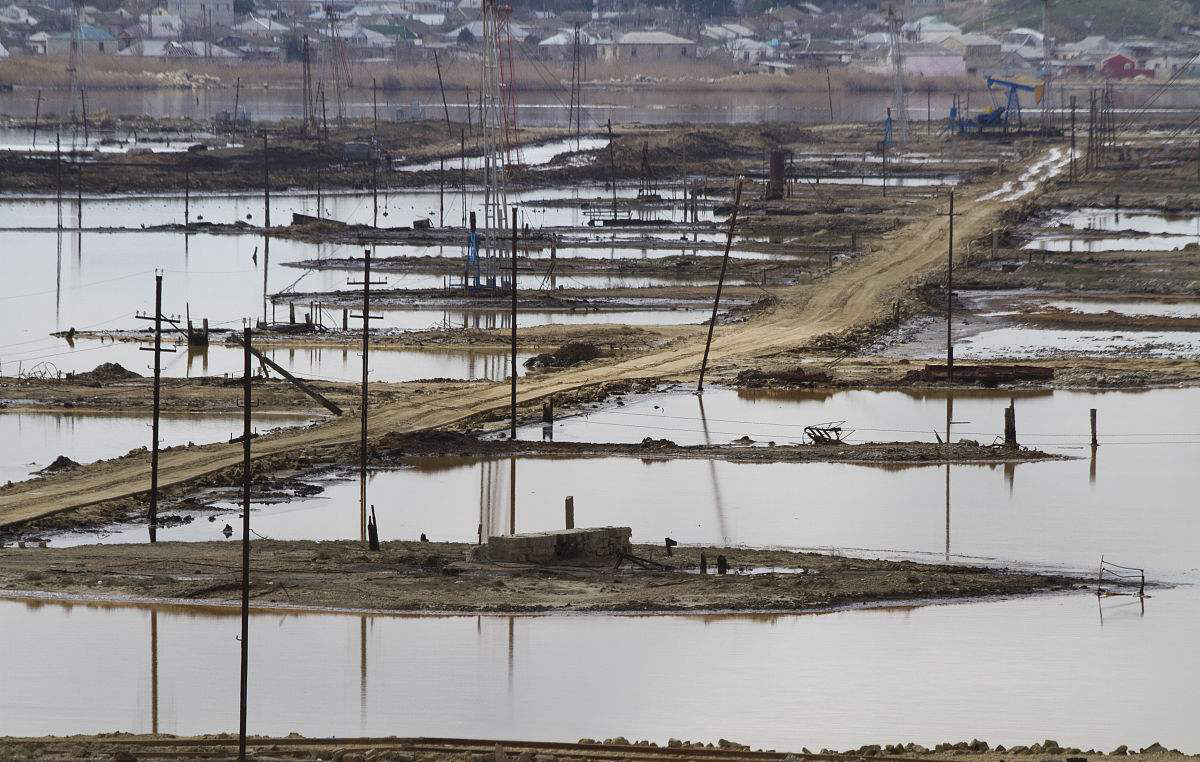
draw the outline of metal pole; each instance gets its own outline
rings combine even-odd
[[[736,224],[742,190],[742,181],[739,179],[735,192],[735,203],[731,214],[727,236],[727,241],[724,253],[711,317],[709,323],[707,338],[697,386],[697,393],[703,393],[703,382],[706,371],[719,305],[722,290],[729,258],[734,230]]]
[[[76,161],[77,187],[77,229],[82,231],[82,176],[83,172],[82,165],[82,161]]]
[[[517,435],[517,292],[517,209],[515,204],[512,209],[512,252],[511,275],[511,416],[510,439],[515,442]]]
[[[373,227],[378,227],[378,200],[377,175],[378,163],[373,161],[372,166],[372,191],[373,213]]]
[[[40,105],[42,97],[42,92],[40,88],[37,92],[37,100],[35,108],[35,118],[33,128],[32,143],[32,147],[36,148],[37,135],[40,116]]]
[[[436,50],[434,52],[435,64],[437,71],[439,83],[439,91],[440,89],[444,110],[444,115],[448,131],[452,136],[452,127],[448,111],[448,107],[440,65]],[[468,117],[469,117],[470,105],[469,94],[467,100]]]
[[[826,66],[827,90],[828,103],[830,119],[830,124],[833,124],[835,120],[833,103],[832,98],[832,91],[830,69]]]
[[[1077,180],[1076,168],[1076,112],[1077,100],[1075,94],[1070,97],[1070,119],[1071,141],[1070,172],[1070,181],[1073,185]]]
[[[184,172],[185,176],[184,191],[184,199],[185,227],[190,226],[190,168],[185,164]]]
[[[947,381],[953,381],[953,350],[951,333],[952,321],[952,303],[953,283],[952,278],[954,242],[954,190],[950,190],[949,213],[948,256],[947,263],[946,340],[947,362]]]
[[[250,495],[252,474],[251,465],[251,418],[252,396],[251,371],[251,329],[248,324],[244,329],[243,348],[244,352],[243,405],[243,492],[241,617],[240,654],[239,756],[239,760],[243,762],[246,758],[248,684],[248,621],[250,574]]]
[[[372,90],[373,112],[373,133],[377,135],[378,131],[377,91],[376,78],[372,76]]]
[[[62,173],[61,150],[61,134],[56,131],[55,150],[56,199],[57,207],[57,228],[61,231],[63,227],[62,202],[63,192]]]
[[[444,184],[445,162],[444,157],[439,160],[440,164],[439,175],[439,227],[445,227],[444,210]]]

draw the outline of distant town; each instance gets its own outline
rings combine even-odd
[[[856,69],[869,73],[888,74],[893,66],[893,29],[888,14],[894,12],[901,21],[899,43],[904,74],[917,78],[1043,76],[1047,60],[1053,77],[1156,80],[1193,74],[1200,46],[1200,30],[1182,22],[1159,37],[1087,34],[1071,40],[1046,34],[1039,28],[992,23],[986,14],[967,24],[952,23],[964,6],[988,4],[909,1],[905,4],[810,2],[759,7],[740,1],[703,3],[684,10],[640,4],[581,3],[552,10],[548,4],[515,6],[504,15],[502,35],[522,59],[564,63],[600,61],[652,67],[691,62],[725,63],[731,73],[755,72],[786,76],[808,69]],[[123,3],[111,9],[60,0],[12,3],[0,10],[0,58],[27,56],[69,57],[73,45],[86,57],[106,56],[163,59],[212,59],[229,63],[303,61],[308,51],[333,50],[346,61],[412,63],[480,60],[484,35],[481,0],[382,0],[353,3],[265,0],[173,0]]]

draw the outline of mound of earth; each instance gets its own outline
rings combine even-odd
[[[53,473],[71,470],[80,467],[80,463],[76,462],[64,455],[60,455],[50,464],[37,473]]]
[[[140,374],[126,369],[118,363],[103,363],[91,371],[76,374],[72,377],[79,380],[96,381],[116,381],[137,378],[141,378]]]
[[[554,352],[538,354],[525,361],[525,367],[530,368],[565,367],[571,366],[598,358],[602,356],[601,350],[594,344],[579,342],[571,342],[564,345]]]

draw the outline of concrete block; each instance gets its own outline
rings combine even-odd
[[[631,553],[631,529],[627,527],[592,527],[492,537],[486,543],[471,550],[471,560],[544,564],[591,564],[600,565],[615,564],[620,553]]]

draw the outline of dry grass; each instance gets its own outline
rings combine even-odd
[[[585,76],[592,87],[633,87],[663,91],[709,91],[791,93],[824,91],[827,85],[825,69],[801,69],[787,75],[762,74],[727,59],[713,58],[699,60],[650,62],[589,62]],[[299,63],[234,62],[103,56],[88,59],[85,77],[90,89],[132,89],[233,87],[237,77],[247,91],[275,87],[300,87],[303,72]],[[355,63],[352,68],[355,87],[369,87],[372,77],[384,90],[437,90],[439,80],[434,66],[406,61]],[[66,63],[63,57],[17,56],[0,61],[0,81],[23,87],[63,87],[67,84]],[[570,81],[570,63],[519,60],[516,69],[517,88],[527,91],[560,90]],[[845,68],[829,73],[835,91],[863,92],[887,92],[892,88],[888,76]],[[479,89],[479,63],[472,61],[443,61],[442,71],[445,88],[454,91]],[[916,89],[923,90],[928,83],[937,92],[963,91],[978,83],[964,78],[946,78],[909,83]]]

